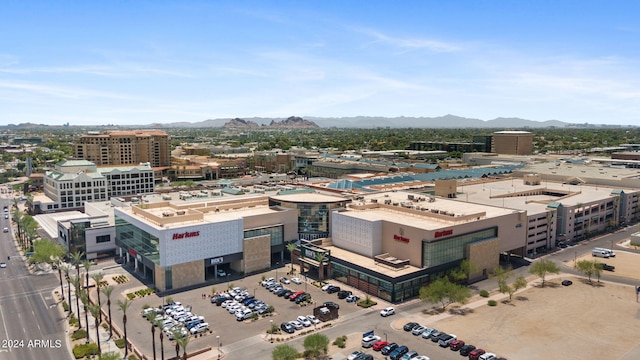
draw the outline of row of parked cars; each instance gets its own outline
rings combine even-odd
[[[347,290],[343,290],[339,287],[331,284],[325,284],[321,289],[329,294],[331,294],[336,293],[339,300],[340,299],[344,299],[345,301],[350,303],[354,303],[360,300],[360,296],[353,294],[351,291]]]
[[[466,344],[463,340],[458,339],[456,335],[440,331],[435,328],[430,328],[415,322],[409,322],[403,326],[404,331],[411,332],[414,336],[418,336],[436,343],[441,347],[448,348],[453,351],[459,351],[460,355],[468,357],[471,360],[507,360],[493,353],[489,352],[470,344]],[[416,359],[416,357],[408,357],[405,359]]]
[[[266,314],[269,310],[269,305],[263,301],[256,298],[243,288],[236,287],[224,293],[218,295],[211,298],[211,302],[225,309],[230,314],[234,315],[237,321],[242,321],[250,318],[255,314]]]
[[[204,317],[191,312],[191,308],[187,306],[183,306],[180,302],[172,302],[162,306],[161,308],[147,308],[142,311],[142,316],[149,316],[146,314],[154,314],[153,322],[155,326],[160,327],[165,334],[170,340],[174,340],[176,333],[180,333],[182,336],[193,335],[207,331],[211,328],[208,323],[204,321]]]
[[[297,330],[301,330],[305,328],[310,326],[319,324],[320,320],[315,317],[314,315],[310,315],[304,316],[301,315],[296,318],[296,320],[281,323],[280,328],[285,332],[289,334],[293,333]]]
[[[282,297],[298,304],[302,303],[311,299],[311,295],[303,291],[297,291],[286,288],[285,286],[278,282],[273,278],[269,278],[262,281],[261,285],[274,294],[280,297]],[[286,283],[290,283],[291,281],[285,278],[280,279],[286,279]]]

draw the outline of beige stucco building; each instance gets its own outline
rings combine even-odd
[[[493,138],[492,151],[499,154],[526,155],[532,154],[533,146],[533,134],[525,131],[500,131],[498,132],[494,132],[492,136]]]

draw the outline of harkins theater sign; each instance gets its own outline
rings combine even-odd
[[[200,233],[199,231],[192,231],[194,232],[175,233],[172,236],[172,240],[184,239],[185,238],[197,237],[201,234]]]
[[[395,241],[397,241],[405,243],[409,243],[411,239],[404,237],[404,228],[400,227],[399,230],[399,235],[395,233],[393,237]]]

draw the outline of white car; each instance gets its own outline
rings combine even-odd
[[[307,318],[311,323],[315,324],[319,324],[320,322],[319,318],[318,320],[314,315],[308,315]]]
[[[275,280],[275,279],[271,277],[269,278],[268,278],[262,281],[262,283],[261,283],[263,287],[265,287],[270,284],[276,281]]]
[[[284,284],[290,284],[290,280],[289,279],[285,277],[281,277],[279,281]]]
[[[364,348],[369,348],[376,342],[381,340],[381,337],[376,335],[369,335],[371,336],[363,337],[362,339],[361,346]]]
[[[347,360],[353,360],[357,359],[366,353],[362,352],[364,351],[357,350],[348,355]]]
[[[299,322],[295,320],[294,321],[290,321],[289,324],[293,326],[296,330],[299,330],[303,328],[303,325]]]
[[[296,320],[301,323],[304,327],[310,327],[312,324],[310,320],[307,317],[303,316],[298,316]]]
[[[6,268],[7,266],[5,262],[0,262],[0,268]]]
[[[3,230],[4,233],[8,233],[9,231],[8,227],[4,227]]]
[[[331,284],[327,284],[321,287],[322,292],[323,291],[327,291],[329,287],[334,286]]]
[[[218,269],[217,272],[217,276],[220,277],[225,277],[227,276],[226,272],[222,269]]]
[[[395,308],[393,307],[388,307],[382,310],[381,310],[380,314],[382,317],[386,317],[395,314]]]
[[[292,283],[299,284],[297,285],[301,284],[301,279],[296,277],[297,278],[293,278],[290,280]]]

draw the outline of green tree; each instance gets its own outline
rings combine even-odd
[[[100,325],[99,317],[101,310],[99,306],[95,304],[89,304],[88,307],[89,312],[91,313],[94,318],[95,324],[96,338],[96,342],[98,346],[98,354],[100,357],[101,350],[99,332],[99,323]],[[89,331],[87,328],[87,335]]]
[[[594,261],[588,260],[581,260],[576,263],[575,268],[581,272],[588,276],[588,280],[591,284],[591,278],[594,273],[595,268],[594,263]]]
[[[557,274],[560,272],[560,268],[556,264],[550,260],[545,259],[537,261],[530,267],[529,272],[532,274],[536,275],[542,279],[542,288],[545,284],[545,279],[547,274]]]
[[[297,248],[296,244],[292,243],[290,243],[286,245],[286,248],[290,255],[291,261],[291,270],[293,273],[293,253],[296,249]]]
[[[113,285],[109,285],[104,287],[103,292],[107,298],[108,315],[109,325],[109,336],[111,339],[112,335],[112,326],[111,305],[111,300],[110,300],[112,293],[115,288]]]
[[[71,284],[74,286],[75,293],[76,307],[76,312],[78,320],[78,328],[80,329],[82,328],[80,318],[81,320],[79,302],[80,284],[82,280],[78,277],[70,277]]]
[[[119,352],[108,352],[110,353],[105,353],[100,355],[99,360],[119,360],[123,357],[122,356]]]
[[[311,356],[309,357],[319,358],[323,355],[327,354],[328,350],[328,346],[330,342],[329,338],[323,334],[317,333],[308,336],[304,339],[303,346],[305,350],[305,356]]]
[[[282,344],[276,346],[272,352],[272,360],[294,360],[300,357],[299,352],[293,347],[287,344]]]
[[[147,319],[151,324],[152,343],[153,357],[154,360],[156,359],[155,337],[155,323],[156,313],[154,312],[150,312],[145,314],[145,316]]]
[[[91,268],[93,264],[91,261],[87,260],[86,260],[82,263],[85,270],[86,285],[85,286],[88,290],[89,286],[89,280],[90,274],[89,276],[90,268]]]
[[[324,263],[327,257],[326,253],[322,252],[318,252],[317,254],[316,252],[315,260],[319,263],[318,276],[318,280],[322,281],[324,278]]]
[[[119,306],[123,313],[123,330],[124,334],[125,350],[125,359],[128,355],[128,351],[129,347],[127,335],[127,326],[126,328],[127,320],[127,311],[131,304],[132,304],[132,300],[126,299],[124,301],[118,300],[117,304]]]
[[[103,280],[104,276],[104,273],[100,272],[93,274],[90,276],[94,281],[96,285],[97,296],[98,300],[98,306],[101,308],[100,286],[100,284]],[[100,311],[99,316],[99,321],[102,322],[102,314]]]
[[[66,265],[61,266],[62,270],[65,275],[65,279],[67,280],[68,296],[67,298],[69,302],[69,311],[71,315],[73,313],[72,309],[71,298],[71,286],[70,277],[69,272],[70,274],[70,268],[69,266],[65,264]]]
[[[79,268],[81,263],[81,260],[84,255],[84,253],[80,251],[77,251],[70,254],[72,262],[72,263],[75,267],[77,273],[77,277],[80,278],[80,272]]]
[[[422,301],[429,301],[435,303],[440,303],[442,306],[442,311],[444,311],[448,305],[458,302],[464,304],[471,298],[472,294],[471,290],[465,286],[456,284],[449,281],[448,277],[443,277],[435,280],[427,286],[421,288],[419,296]]]
[[[467,282],[469,278],[470,274],[476,271],[476,267],[469,259],[464,259],[457,268],[451,270],[449,274],[452,279],[457,282]]]
[[[179,350],[182,349],[183,353],[182,360],[187,360],[187,347],[191,339],[190,335],[187,332],[187,335],[183,335],[181,331],[182,330],[175,330],[174,333],[174,337],[176,344],[176,358],[179,358]]]
[[[87,345],[90,342],[89,335],[88,310],[88,306],[90,305],[89,300],[89,290],[88,288],[84,290],[80,289],[79,296],[81,301],[83,305],[85,317],[85,324],[87,329],[86,334],[86,341]]]

